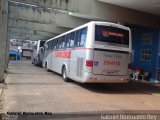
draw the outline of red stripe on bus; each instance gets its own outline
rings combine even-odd
[[[95,50],[92,48],[68,48],[70,49],[60,50],[52,50],[47,52],[47,57],[48,55],[49,54],[53,52],[55,52],[55,57],[58,58],[63,58],[70,59],[71,57],[71,51],[78,50]]]

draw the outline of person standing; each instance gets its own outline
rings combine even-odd
[[[140,67],[136,67],[135,72],[134,74],[133,72],[133,76],[132,80],[137,80],[135,81],[139,80],[139,76],[140,76],[142,71]]]

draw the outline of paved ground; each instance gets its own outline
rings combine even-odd
[[[160,87],[144,84],[132,82],[129,84],[81,84],[73,82],[69,83],[65,83],[62,78],[58,75],[52,72],[46,72],[44,68],[35,67],[27,61],[25,62],[13,62],[9,64],[9,73],[6,80],[7,86],[3,93],[3,113],[10,112],[45,112],[62,113],[89,112],[93,112],[113,110],[118,110],[122,111],[127,110],[160,110]]]

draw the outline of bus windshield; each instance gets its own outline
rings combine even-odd
[[[116,44],[125,45],[129,46],[129,31],[127,30],[122,29],[108,26],[104,26],[96,25],[95,34],[95,41],[104,42],[110,43],[112,44]]]
[[[45,42],[47,41],[41,41],[40,43],[40,47],[43,47]]]

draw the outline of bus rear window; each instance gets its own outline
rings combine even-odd
[[[122,29],[108,26],[104,26],[96,25],[95,34],[95,41],[104,42],[115,44],[128,45],[129,45],[129,31]]]

